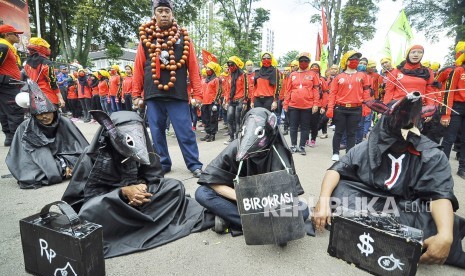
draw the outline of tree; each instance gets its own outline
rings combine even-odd
[[[278,59],[278,64],[281,66],[286,67],[290,66],[290,63],[294,60],[298,58],[296,57],[300,54],[299,53],[297,50],[293,50],[286,53]]]
[[[416,1],[409,0],[405,1],[406,6],[405,11],[407,16],[413,27],[420,31],[423,31],[428,39],[435,41],[439,40],[442,33],[446,31],[448,36],[455,38],[455,43],[465,39],[465,22],[464,18],[465,14],[465,1],[461,0],[431,1],[433,0]]]
[[[112,44],[108,44],[106,47],[106,56],[109,60],[112,65],[116,60],[123,55],[123,50],[118,45]]]
[[[52,46],[52,58],[56,56],[60,51],[65,61],[70,62],[76,59],[85,67],[88,62],[88,54],[92,45],[106,45],[111,44],[122,48],[128,41],[137,39],[138,28],[142,21],[147,21],[153,12],[151,0],[114,0],[108,1],[86,0],[40,0],[40,8],[42,16],[39,22],[35,22],[35,17],[31,17],[31,23],[34,27],[40,24],[43,37],[47,38]],[[184,0],[175,2],[175,14],[178,14],[177,19],[180,23],[191,20],[197,15],[194,8],[203,0]],[[34,1],[29,1],[29,8],[31,15],[35,13]]]
[[[329,53],[328,60],[329,64],[334,64],[338,62],[343,53],[352,48],[359,48],[363,42],[373,38],[376,30],[374,26],[376,22],[377,11],[379,10],[376,4],[377,0],[348,0],[342,8],[342,0],[325,0],[322,2],[316,0],[304,2],[311,5],[320,12],[312,16],[310,22],[315,23],[321,23],[321,10],[322,6],[326,17],[329,40]]]
[[[220,4],[220,12],[223,16],[223,20],[221,24],[224,29],[231,37],[235,45],[236,53],[234,54],[245,60],[249,59],[259,51],[259,45],[263,24],[269,20],[269,11],[261,8],[252,9],[252,3],[259,0],[216,0],[213,2]]]

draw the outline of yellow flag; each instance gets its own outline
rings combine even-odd
[[[408,42],[411,42],[413,39],[413,34],[411,28],[411,27],[408,21],[404,10],[401,10],[401,12],[394,23],[393,24],[390,29],[390,32],[394,32],[405,37]]]

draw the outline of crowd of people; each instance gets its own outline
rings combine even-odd
[[[292,154],[306,155],[306,147],[316,148],[318,138],[327,139],[329,126],[334,127],[331,159],[336,162],[328,171],[322,186],[322,195],[313,218],[316,228],[323,228],[331,214],[325,199],[356,187],[343,182],[345,177],[367,187],[367,193],[381,189],[388,196],[395,196],[407,200],[424,200],[428,195],[436,210],[427,219],[435,222],[441,236],[428,228],[426,248],[435,248],[427,251],[423,261],[431,263],[444,263],[448,257],[444,250],[451,247],[457,255],[448,262],[463,267],[465,257],[460,245],[465,229],[461,219],[452,234],[453,214],[457,207],[448,160],[454,143],[460,135],[458,146],[460,150],[458,176],[465,179],[465,60],[465,41],[457,44],[455,65],[441,69],[438,63],[421,62],[426,49],[420,45],[410,46],[404,60],[395,68],[389,56],[380,60],[381,70],[377,71],[377,63],[352,50],[342,56],[339,64],[333,64],[323,73],[319,61],[313,61],[309,52],[302,52],[287,66],[280,70],[272,52],[262,52],[256,69],[252,60],[244,62],[239,56],[231,56],[223,66],[215,62],[208,62],[200,71],[193,43],[186,29],[179,26],[173,16],[173,4],[167,0],[154,0],[154,18],[139,28],[140,42],[133,66],[126,65],[123,72],[117,65],[92,71],[81,69],[71,73],[64,65],[56,72],[50,59],[50,45],[43,38],[30,38],[28,49],[29,53],[23,70],[14,46],[21,31],[9,25],[0,25],[0,117],[5,138],[4,146],[11,146],[6,163],[22,188],[36,188],[72,178],[63,198],[86,218],[104,226],[105,253],[107,258],[157,246],[219,223],[241,232],[241,222],[237,207],[234,182],[239,178],[282,170],[296,178]],[[172,164],[165,135],[170,123],[173,127],[187,168],[200,181],[195,200],[185,195],[182,182],[163,177],[171,171]],[[228,146],[203,170],[196,136],[199,117],[205,134],[199,142],[215,143],[222,120]],[[165,227],[156,227],[122,237],[114,233],[119,221],[126,219],[148,226],[147,215],[161,214],[170,214]],[[85,123],[96,122],[102,125],[90,146],[73,122],[80,119]],[[15,98],[25,81],[31,118],[24,121],[24,109],[15,104]],[[392,160],[397,160],[404,170],[417,178],[409,195],[403,194],[412,177],[397,174]],[[445,173],[441,187],[425,178],[426,174],[434,176]],[[97,207],[104,200],[111,202],[110,207],[101,210]],[[298,194],[304,193],[297,178],[293,183]],[[448,220],[439,220],[438,212],[450,215]],[[183,221],[174,219],[179,213],[188,214]],[[307,206],[302,206],[304,220],[309,216]],[[143,244],[142,239],[155,237],[150,244]],[[442,172],[433,164],[435,159],[444,168]],[[290,134],[290,146],[285,142],[284,135]],[[76,139],[80,143],[66,143],[67,139]],[[340,149],[345,149],[347,154],[340,158]],[[150,129],[151,139],[145,129],[147,123]],[[176,196],[177,202],[167,202]],[[425,174],[417,173],[427,167]],[[378,177],[367,177],[371,172]]]

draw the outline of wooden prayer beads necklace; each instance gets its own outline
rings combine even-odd
[[[148,50],[151,61],[151,71],[154,84],[158,86],[158,89],[167,91],[174,86],[176,79],[176,71],[186,64],[189,54],[190,39],[186,28],[179,29],[177,22],[173,21],[172,27],[166,30],[161,29],[156,22],[155,16],[151,21],[139,27],[139,32],[140,38]],[[179,39],[182,33],[183,37],[183,53],[181,59],[176,62],[175,57],[174,46]],[[166,84],[162,84],[160,81],[160,70],[170,70],[170,81]]]

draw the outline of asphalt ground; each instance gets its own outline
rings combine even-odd
[[[229,235],[219,235],[210,230],[201,233],[197,233],[160,247],[133,254],[109,259],[105,261],[107,275],[212,275],[310,275],[314,274],[329,275],[363,275],[367,273],[341,260],[332,257],[327,254],[329,232],[317,233],[316,237],[307,236],[300,240],[289,242],[285,248],[271,245],[261,246],[249,246],[245,244],[244,237],[233,237]],[[19,220],[39,212],[44,205],[60,199],[67,186],[67,182],[34,190],[20,190],[14,178],[0,178],[0,275],[29,275],[25,272],[19,227]],[[309,202],[316,202],[322,179],[326,170],[331,164],[331,143],[333,131],[329,130],[329,139],[318,139],[316,148],[307,148],[307,156],[294,155],[297,173],[306,192],[301,198]],[[184,182],[187,192],[193,196],[198,185],[185,165],[176,139],[168,136],[169,149],[173,162],[172,170],[166,177],[178,179]],[[226,131],[221,129],[215,141],[210,143],[198,141],[201,162],[206,166],[224,147],[223,142],[228,138],[222,134]],[[464,270],[448,266],[429,265],[419,265],[418,275],[465,275]],[[450,160],[455,186],[455,193],[460,203],[465,205],[465,181],[455,175],[458,167],[458,161]],[[0,132],[0,175],[8,175],[9,171],[4,162],[9,148],[3,147],[4,135]],[[75,122],[89,142],[98,128],[98,124],[87,124]],[[196,132],[197,139],[204,136],[200,126]],[[465,206],[456,213],[465,217]]]

